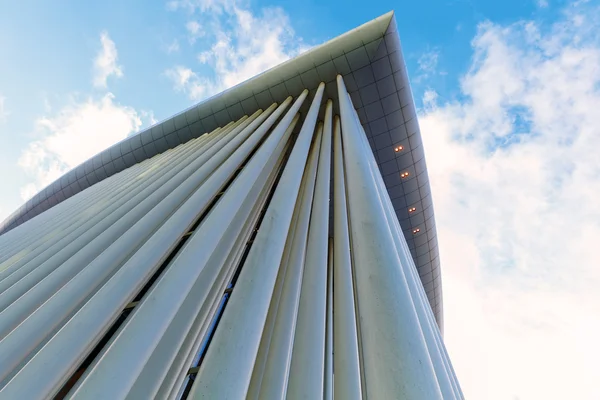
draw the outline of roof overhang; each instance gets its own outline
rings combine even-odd
[[[250,115],[260,108],[265,109],[274,102],[280,102],[290,95],[296,97],[306,88],[310,90],[312,96],[320,82],[326,82],[325,97],[334,99],[337,108],[337,87],[335,81],[337,74],[342,75],[378,164],[416,266],[440,328],[443,324],[440,266],[432,199],[418,122],[393,12],[389,12],[246,81],[199,103],[182,112],[112,146],[70,171],[29,200],[0,225],[0,234],[10,230],[90,186],[135,164],[246,115]],[[402,179],[400,174],[408,171],[408,179]],[[304,107],[308,109],[309,100]],[[413,233],[419,227],[418,234]]]

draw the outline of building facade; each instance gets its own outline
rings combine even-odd
[[[440,268],[433,207],[419,127],[393,14],[388,13],[197,105],[107,149],[71,171],[32,198],[0,226],[0,399],[76,398],[129,399],[159,398],[256,399],[461,399],[462,394],[442,339],[443,316]]]

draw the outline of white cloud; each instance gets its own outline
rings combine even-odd
[[[9,113],[6,109],[5,103],[6,99],[7,98],[1,95],[0,96],[0,122],[4,122],[8,116],[10,114]]]
[[[36,121],[36,129],[39,139],[31,143],[21,155],[19,159],[19,165],[32,177],[32,181],[21,189],[21,197],[26,200],[52,182],[74,167],[115,143],[125,138],[130,133],[138,131],[142,124],[142,118],[154,119],[153,115],[149,113],[141,114],[131,107],[123,106],[115,102],[114,95],[108,93],[98,99],[89,98],[81,102],[74,101],[71,105],[65,107],[55,115],[41,118]]]
[[[199,11],[200,22],[205,29],[205,37],[210,45],[198,54],[198,60],[203,67],[212,71],[206,76],[185,66],[176,66],[166,71],[166,75],[173,81],[175,89],[186,92],[192,100],[202,99],[246,80],[286,60],[307,48],[291,29],[288,15],[281,8],[263,8],[256,14],[234,1],[182,1],[169,3],[171,9],[183,8],[192,13]]]
[[[538,7],[542,8],[546,8],[550,5],[549,4],[547,0],[537,0],[536,3]]]
[[[505,26],[484,22],[472,43],[474,54],[472,66],[461,82],[461,101],[441,102],[433,91],[424,97],[425,111],[420,119],[434,198],[444,279],[445,319],[445,339],[467,399],[596,399],[600,370],[596,365],[600,355],[597,339],[600,335],[600,266],[595,248],[600,240],[600,158],[596,155],[600,144],[600,127],[597,114],[600,107],[600,36],[596,30],[600,17],[600,9],[579,3],[566,11],[559,21],[549,27],[530,21],[524,21]]]
[[[152,111],[138,110],[118,103],[112,93],[106,91],[104,94],[85,97],[71,96],[69,104],[56,111],[51,105],[47,95],[43,96],[46,115],[37,119],[33,136],[37,138],[27,145],[26,149],[20,154],[18,164],[30,177],[31,181],[21,187],[20,193],[23,200],[27,200],[68,171],[119,141],[139,131],[141,127],[155,124],[157,121]],[[101,88],[106,88],[107,78],[112,75],[119,77],[123,75],[121,66],[117,64],[117,52],[115,44],[104,31],[101,35],[102,48],[94,60],[94,85]]]
[[[101,88],[107,88],[107,80],[110,76],[121,77],[123,76],[122,66],[117,64],[118,59],[118,55],[115,43],[111,40],[106,31],[103,31],[100,36],[101,46],[102,46],[94,61],[94,71],[93,82],[94,86]]]

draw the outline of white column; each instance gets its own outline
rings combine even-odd
[[[362,341],[363,363],[366,378],[365,389],[368,397],[377,398],[441,399],[442,396],[419,323],[407,282],[402,272],[402,264],[396,252],[394,240],[388,226],[386,217],[377,192],[377,187],[372,178],[368,157],[362,145],[361,132],[353,116],[355,112],[349,99],[342,77],[337,77],[340,106],[347,189],[358,300],[358,311]]]
[[[157,398],[166,398],[172,387],[168,387],[177,380],[170,377],[162,384],[170,370],[179,371],[185,378],[187,368],[190,364],[183,365],[175,360],[178,350],[189,353],[195,340],[186,340],[187,338],[204,336],[212,321],[214,313],[221,303],[224,291],[231,279],[239,263],[263,205],[274,182],[276,173],[282,164],[281,154],[290,144],[289,138],[298,120],[297,115],[287,129],[274,153],[275,157],[270,159],[236,213],[219,245],[220,250],[213,253],[209,261],[190,289],[184,301],[179,307],[177,313],[162,336],[151,356],[144,364],[143,369],[135,379],[135,383],[126,396],[131,400]],[[190,241],[190,246],[202,250],[201,246]],[[153,290],[146,295],[154,296]],[[255,155],[260,158],[260,152]],[[190,355],[196,355],[197,350]],[[152,323],[157,324],[156,318]],[[159,297],[156,301],[163,301]],[[201,227],[195,231],[200,232]],[[178,285],[178,290],[183,289]],[[236,189],[234,184],[231,188]]]
[[[166,375],[160,383],[160,389],[157,394],[137,396],[134,390],[137,386],[147,386],[138,378],[134,387],[127,396],[133,400],[140,398],[149,398],[172,399],[179,393],[181,386],[187,375],[186,372],[188,368],[199,355],[198,352],[204,340],[215,313],[220,306],[224,289],[230,281],[237,268],[246,248],[246,244],[253,230],[264,207],[284,161],[284,155],[282,154],[273,168],[269,173],[268,182],[261,192],[260,197],[256,202],[249,198],[244,202],[253,207],[251,216],[247,219],[243,229],[247,231],[247,235],[241,234],[236,243],[236,250],[230,254],[226,264],[231,266],[226,273],[220,274],[218,283],[213,286],[208,297],[213,302],[207,301],[195,318],[194,324],[190,329],[185,340],[180,347],[174,360],[170,366]],[[285,133],[284,138],[290,136],[299,118],[298,113]],[[288,141],[287,146],[291,147],[291,141]],[[198,302],[194,298],[190,300]],[[195,289],[190,290],[194,293]]]
[[[346,201],[346,190],[345,185],[342,142],[339,117],[336,116],[334,123],[334,191],[333,195],[334,209],[334,242],[333,246],[334,254],[333,260],[334,274],[334,302],[335,306],[334,321],[334,364],[335,372],[334,393],[335,399],[344,400],[360,400],[362,396],[359,352],[352,265]]]
[[[124,261],[114,262],[114,258],[140,244],[140,237],[155,232],[142,246],[82,308],[75,317],[70,319],[56,336],[36,354],[33,360],[27,364],[3,390],[25,387],[34,394],[55,391],[65,377],[83,358],[114,320],[120,311],[160,265],[182,233],[188,230],[198,216],[247,156],[260,136],[254,138],[249,135],[261,125],[265,118],[257,118],[216,154],[205,163],[147,214],[130,228],[125,235],[117,240],[104,252],[4,339],[0,344],[0,351],[12,362],[0,365],[3,373],[10,374],[12,369],[39,343],[44,340],[47,333],[63,322],[65,317],[103,281],[111,271],[108,267],[116,268]],[[45,371],[35,385],[18,385],[20,379],[28,380],[28,374],[39,375],[41,371]],[[49,372],[44,366],[49,360],[62,360]],[[165,222],[163,215],[167,216],[173,213]],[[271,125],[264,126],[263,134]],[[210,174],[219,166],[218,172]]]
[[[76,207],[71,207],[64,217],[60,210],[64,202],[57,205],[40,215],[53,214],[52,224],[38,224],[37,217],[32,219],[31,227],[36,234],[27,236],[28,242],[19,240],[10,250],[15,253],[13,257],[0,264],[2,278],[27,263],[39,264],[42,260],[46,260],[97,224],[115,213],[123,213],[132,207],[121,207],[126,203],[137,193],[141,191],[154,182],[153,178],[160,178],[173,169],[179,170],[190,153],[202,149],[202,145],[210,140],[199,140],[191,142],[191,146],[180,146],[140,163],[141,168],[130,168],[112,176],[80,193],[86,196],[88,191],[94,192],[89,201],[84,202]],[[212,135],[204,135],[210,137],[219,135],[225,131],[220,130]],[[105,182],[112,185],[102,186]],[[78,197],[79,193],[71,198]]]
[[[328,100],[326,107],[314,195],[307,246],[301,293],[295,332],[286,399],[314,399],[322,397],[324,392],[326,315],[327,294],[328,233],[329,221],[329,191],[331,160],[331,143],[332,101]]]
[[[0,270],[4,269],[11,262],[10,269],[14,269],[40,255],[39,259],[43,260],[47,259],[54,253],[46,251],[55,245],[59,250],[65,245],[56,245],[59,240],[64,243],[70,243],[73,239],[66,238],[66,236],[76,237],[98,222],[111,215],[113,210],[118,208],[118,203],[123,200],[128,201],[132,196],[130,191],[143,190],[152,180],[152,175],[160,176],[167,170],[182,162],[192,152],[213,143],[216,138],[231,130],[241,120],[222,128],[218,128],[210,134],[194,139],[184,146],[179,146],[135,165],[110,177],[75,195],[22,225],[30,224],[29,229],[35,229],[36,235],[27,235],[11,245],[11,251],[18,252],[14,257],[0,264]],[[71,199],[77,199],[81,197],[85,199],[74,206],[68,204]],[[39,220],[49,215],[54,216],[46,223]],[[20,228],[20,226],[7,233],[9,234]],[[0,276],[4,276],[4,270]]]
[[[291,132],[288,127],[293,118],[282,121],[266,139],[192,236],[187,244],[177,256],[158,282],[146,295],[124,330],[119,334],[99,361],[92,369],[72,397],[77,398],[122,398],[128,393],[179,310],[188,295],[195,297],[193,315],[198,313],[210,289],[216,282],[248,217],[280,155],[286,147]],[[186,332],[193,321],[189,318],[180,329]],[[248,141],[258,143],[263,135],[252,135]],[[125,352],[129,355],[125,360],[121,357]],[[288,99],[282,109],[292,101]],[[227,162],[235,160],[235,154]],[[239,152],[244,154],[244,149],[240,147]]]
[[[120,218],[112,216],[91,232],[78,238],[66,247],[81,247],[74,255],[63,254],[67,249],[62,249],[0,295],[1,304],[9,304],[0,314],[0,338],[7,336],[20,323],[27,318],[26,325],[32,324],[30,314],[40,314],[40,309],[48,306],[46,302],[62,287],[83,280],[81,272],[85,269],[97,279],[97,284],[78,285],[76,289],[86,294],[79,298],[72,298],[70,304],[58,315],[67,315],[78,308],[80,300],[89,295],[101,281],[105,279],[140,246],[189,195],[204,180],[237,148],[235,143],[245,137],[236,130],[251,131],[249,127],[263,119],[266,115],[257,115],[249,125],[244,123],[227,134],[234,136],[229,142],[218,140],[228,144],[223,147],[213,146],[191,163],[185,166],[174,176],[155,191],[148,192],[144,189],[145,196],[126,214]],[[35,336],[41,339],[41,335],[54,329],[56,325],[48,324],[36,330]],[[5,377],[3,369],[0,365],[0,377]],[[0,350],[4,345],[5,341],[1,341]],[[26,328],[19,326],[21,332]],[[58,318],[55,323],[61,323]]]
[[[438,344],[435,337],[437,325],[432,325],[427,314],[430,309],[429,303],[424,301],[418,292],[423,290],[422,284],[418,276],[414,262],[405,240],[386,188],[366,138],[363,130],[361,134],[363,149],[369,154],[371,174],[383,206],[388,225],[395,243],[395,249],[402,264],[404,276],[407,282],[419,321],[419,325],[426,343],[428,352],[435,371],[437,380],[444,399],[453,399],[457,397],[451,381]]]
[[[169,193],[183,178],[170,180],[194,159],[200,157],[203,153],[202,148],[198,149],[194,148],[193,152],[185,157],[181,157],[181,162],[174,161],[170,166],[157,170],[157,174],[149,174],[141,179],[134,179],[141,181],[137,188],[122,191],[126,194],[122,199],[114,198],[114,203],[105,205],[105,210],[90,216],[86,222],[80,225],[74,224],[77,228],[70,232],[60,232],[65,236],[55,235],[59,240],[32,259],[28,257],[9,267],[16,270],[0,282],[0,311],[4,309],[34,286],[69,260],[75,268],[84,266],[107,247],[130,226],[120,220],[129,212],[129,217],[138,219],[145,214],[161,199],[157,196],[151,196],[155,193]],[[41,296],[41,291],[39,286],[36,291],[36,296]],[[4,330],[0,330],[0,337],[3,337]],[[54,286],[49,289],[50,293],[54,292]],[[56,272],[52,277],[56,277],[61,272]],[[10,327],[5,322],[4,327]],[[89,251],[80,251],[85,248]],[[66,267],[60,268],[63,272]],[[68,271],[65,276],[69,276]]]
[[[326,336],[325,359],[325,379],[324,400],[333,400],[334,377],[333,364],[333,295],[333,240],[330,236],[328,247],[328,267],[327,290],[327,327]]]
[[[227,398],[236,399],[245,397],[249,384],[273,290],[297,198],[303,174],[325,84],[321,84],[318,89],[275,192],[236,285],[235,292],[228,304],[196,379],[189,398]]]
[[[319,150],[321,145],[322,127],[317,127],[317,135],[310,151],[306,169],[303,177],[300,195],[297,206],[299,208],[295,226],[286,243],[286,248],[289,252],[288,257],[282,257],[282,261],[275,290],[272,297],[268,315],[263,333],[248,392],[246,399],[284,399],[288,382],[291,354],[294,336],[304,265],[310,219],[319,155]]]

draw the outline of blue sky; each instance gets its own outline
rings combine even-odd
[[[194,39],[189,24],[198,24],[200,31],[210,31],[212,21],[216,18],[223,21],[230,17],[214,9],[190,9],[191,4],[219,4],[225,2],[175,2],[111,1],[82,3],[73,1],[49,2],[20,1],[3,3],[0,15],[0,95],[3,99],[4,113],[10,113],[0,128],[0,137],[4,145],[0,168],[13,171],[5,182],[13,188],[22,186],[29,177],[20,169],[15,170],[22,149],[36,137],[36,121],[87,98],[98,99],[107,93],[113,93],[115,103],[132,108],[161,120],[188,106],[200,97],[190,98],[175,90],[167,72],[177,66],[184,66],[203,76],[213,76],[212,66],[199,63],[198,54],[209,49],[215,38],[208,34]],[[284,40],[286,55],[293,55],[304,46],[319,44],[392,9],[397,10],[397,18],[409,69],[417,81],[413,85],[418,104],[426,87],[434,87],[439,95],[450,98],[459,95],[456,77],[468,70],[471,54],[470,42],[476,33],[478,24],[486,19],[505,24],[524,18],[554,18],[562,6],[553,3],[551,7],[541,7],[534,1],[504,3],[481,1],[394,2],[390,1],[358,2],[351,7],[344,7],[344,2],[331,2],[326,7],[321,1],[235,1],[258,18],[265,9],[279,8],[291,22],[289,26],[294,32]],[[102,32],[106,33],[117,49],[122,78],[110,77],[108,87],[94,87],[91,63],[100,50],[99,38]],[[3,195],[0,217],[9,213],[23,201],[19,190],[10,190]],[[436,68],[436,73],[418,72],[420,66]],[[141,122],[145,127],[152,120],[149,116]]]
[[[391,10],[395,11],[421,124],[434,197],[444,279],[446,342],[466,396],[475,399],[598,399],[600,346],[594,346],[600,333],[600,293],[600,263],[594,251],[600,237],[600,163],[596,149],[600,148],[600,7],[592,1],[527,0],[502,2],[455,0],[418,2],[364,1],[348,6],[348,2],[208,0],[155,1],[49,2],[24,0],[17,2],[0,1],[0,171],[0,221],[6,217],[35,192],[81,162],[119,140],[210,95]]]

